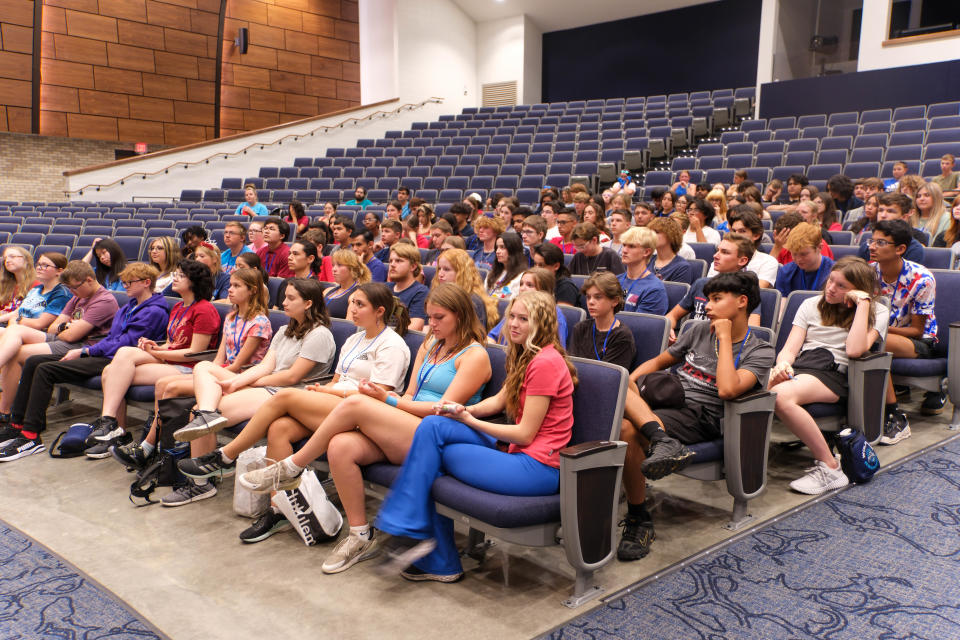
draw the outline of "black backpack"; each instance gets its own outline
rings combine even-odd
[[[138,506],[144,506],[158,502],[150,497],[158,486],[180,487],[189,481],[178,469],[177,461],[190,453],[190,443],[177,443],[173,438],[174,432],[187,424],[190,419],[190,411],[196,401],[195,396],[164,399],[158,401],[157,428],[157,456],[151,464],[139,471],[135,480],[131,485],[129,499]],[[139,505],[134,498],[142,498],[145,502]],[[149,420],[144,429],[149,430]]]

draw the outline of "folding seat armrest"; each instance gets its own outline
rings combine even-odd
[[[217,353],[216,349],[211,350],[206,350],[197,352],[193,352],[184,354],[185,358],[191,361],[213,361]]]
[[[724,402],[723,432],[724,450],[724,470],[728,491],[734,498],[734,513],[730,528],[736,528],[750,517],[746,512],[747,501],[762,492],[766,485],[769,442],[775,405],[776,393],[765,390],[746,394],[738,398]]]
[[[868,353],[856,358],[851,358],[848,367],[848,393],[847,426],[861,430],[868,442],[876,443],[882,435],[884,420],[884,411],[885,395],[892,362],[892,355],[886,352]]]
[[[620,441],[593,441],[565,448],[560,451],[560,480],[561,522],[565,552],[568,560],[577,572],[577,583],[573,600],[582,601],[578,594],[596,594],[599,588],[592,583],[592,573],[611,560],[615,549],[615,535],[623,467],[627,443]],[[582,596],[586,600],[593,596]]]

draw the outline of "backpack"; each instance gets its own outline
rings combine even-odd
[[[837,434],[837,444],[841,457],[841,468],[852,483],[861,484],[868,482],[880,467],[879,461],[873,449],[860,431],[847,428]]]
[[[178,470],[177,461],[190,453],[190,443],[177,443],[173,438],[173,433],[190,421],[190,410],[197,401],[193,396],[158,400],[157,427],[157,457],[152,463],[140,471],[131,486],[129,499],[139,507],[157,503],[150,497],[158,486],[180,487],[189,480]],[[145,502],[139,505],[134,498],[142,498]],[[149,431],[149,423],[144,427]]]
[[[85,423],[75,423],[69,427],[66,431],[60,433],[47,450],[50,457],[59,458],[64,458],[77,457],[83,455],[86,447],[86,440],[92,431],[92,425]]]

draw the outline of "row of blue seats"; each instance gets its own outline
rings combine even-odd
[[[940,130],[926,134],[929,144],[925,140],[925,134],[918,132],[895,133],[891,136],[884,134],[870,134],[855,136],[833,136],[821,139],[807,138],[790,140],[742,141],[732,141],[716,143],[702,143],[697,150],[697,157],[713,156],[752,155],[776,153],[843,151],[848,152],[876,148],[884,149],[902,147],[920,147],[937,145],[945,143],[960,143],[960,127]],[[921,155],[917,154],[914,159],[920,159]],[[943,147],[934,146],[935,150]]]
[[[905,106],[892,109],[888,108],[834,113],[830,114],[816,114],[796,116],[773,117],[769,119],[752,119],[744,122],[752,123],[746,126],[753,128],[765,128],[773,130],[813,126],[829,126],[853,124],[868,124],[876,122],[897,122],[902,120],[925,119],[931,120],[939,117],[960,115],[960,101],[954,101],[922,105]]]
[[[760,132],[788,131],[799,129],[803,134],[801,139],[813,139],[834,136],[853,136],[873,134],[895,135],[908,133],[935,134],[939,131],[960,128],[960,114],[935,118],[930,120],[921,118],[917,119],[902,120],[895,122],[873,122],[866,124],[839,124],[828,127],[824,125],[793,127],[775,130],[766,128],[753,120],[741,122],[741,128],[736,131],[728,131],[721,134],[721,141],[758,141],[751,135]]]
[[[816,162],[812,162],[813,152],[793,152],[785,154],[764,154],[760,156],[714,156],[698,158],[692,156],[676,157],[671,162],[671,168],[674,172],[682,170],[697,170],[704,171],[723,168],[766,168],[784,174],[786,169],[803,168],[799,173],[806,173],[806,167],[825,166],[835,166],[868,162],[879,166],[879,173],[873,175],[883,178],[892,177],[893,165],[900,161],[907,165],[907,173],[929,177],[940,175],[940,155],[921,162],[916,150],[890,147],[886,153],[886,161],[875,159],[884,157],[882,150],[868,149],[856,150],[864,153],[854,153],[855,158],[875,158],[871,160],[849,159],[845,150],[822,151]],[[960,166],[960,161],[955,161],[955,168]]]

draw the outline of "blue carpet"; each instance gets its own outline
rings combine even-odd
[[[623,638],[648,639],[866,639],[960,639],[960,441],[954,441],[880,473],[869,484],[851,487],[745,536],[694,563],[612,600],[549,634],[555,640]]]
[[[0,520],[0,637],[4,640],[50,638],[69,640],[79,639],[90,640],[162,639],[167,638],[99,584],[34,540]]]

